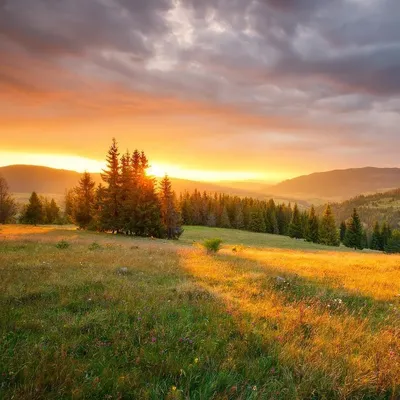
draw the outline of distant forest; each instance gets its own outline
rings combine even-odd
[[[46,199],[33,192],[28,203],[22,210],[17,220],[17,205],[8,191],[7,182],[0,177],[0,223],[17,222],[31,224],[56,224],[71,223],[76,224],[79,228],[126,235],[174,239],[178,239],[183,231],[182,225],[196,225],[246,230],[255,232],[289,236],[294,239],[305,240],[330,246],[338,246],[342,243],[351,248],[360,249],[368,247],[377,250],[396,251],[400,233],[378,215],[378,207],[365,207],[365,204],[378,204],[382,197],[362,196],[341,204],[328,205],[318,209],[300,210],[297,204],[277,204],[272,200],[259,200],[253,198],[195,191],[181,193],[179,197],[175,194],[168,176],[164,177],[157,186],[156,179],[148,175],[149,161],[143,151],[126,152],[121,155],[117,143],[114,138],[106,156],[107,166],[101,175],[103,183],[97,185],[89,173],[84,173],[76,187],[66,192],[65,205],[63,213],[53,199]],[[400,197],[400,190],[393,192],[393,203]],[[368,224],[362,223],[367,212]],[[361,219],[356,207],[362,210]]]

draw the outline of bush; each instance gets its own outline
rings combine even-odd
[[[66,249],[70,247],[70,245],[67,241],[63,240],[59,241],[56,245],[56,248],[61,249]]]
[[[96,242],[94,242],[89,245],[89,249],[90,251],[101,250],[102,248],[102,246]]]
[[[214,238],[212,239],[204,240],[203,245],[206,249],[208,253],[217,253],[221,248],[222,240],[218,238]]]

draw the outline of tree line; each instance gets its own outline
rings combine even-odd
[[[31,224],[50,224],[73,223],[83,229],[137,236],[177,239],[183,232],[182,225],[195,225],[236,229],[287,236],[296,239],[331,246],[338,246],[342,243],[349,248],[360,249],[367,248],[389,252],[400,252],[400,231],[390,229],[389,224],[376,222],[372,233],[362,223],[355,207],[349,219],[342,221],[338,228],[331,205],[326,206],[321,216],[313,206],[308,210],[300,210],[297,204],[276,204],[273,199],[263,200],[220,194],[195,191],[182,193],[178,200],[166,175],[157,186],[155,178],[148,175],[149,162],[144,152],[135,150],[132,154],[128,151],[121,155],[117,143],[114,138],[106,156],[106,167],[102,174],[103,183],[97,186],[89,173],[84,172],[77,186],[66,193],[65,200],[65,209],[63,215],[54,199],[50,200],[33,192],[28,203],[21,212],[19,222]],[[0,176],[0,223],[15,222],[17,206],[8,189],[7,183]]]

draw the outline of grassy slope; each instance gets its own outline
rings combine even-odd
[[[188,227],[180,243],[154,240],[136,239],[62,229],[7,226],[0,230],[0,392],[1,399],[70,398],[114,399],[121,398],[254,399],[258,398],[291,399],[398,398],[400,379],[399,307],[400,281],[400,257],[356,252],[316,251],[316,246],[286,238],[242,232]],[[191,244],[215,235],[229,243],[218,256],[209,256]],[[71,243],[69,248],[60,251],[55,245],[61,238]],[[247,245],[237,253],[231,252],[234,244]],[[121,267],[127,267],[127,273],[118,273]]]

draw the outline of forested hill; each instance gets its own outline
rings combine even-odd
[[[400,168],[381,168],[368,167],[364,168],[338,170],[316,173],[287,180],[268,189],[275,195],[287,195],[303,198],[313,198],[311,197],[330,199],[339,201],[351,198],[360,194],[375,193],[373,192],[384,191],[400,187]]]
[[[383,222],[387,221],[393,228],[400,228],[400,188],[394,190],[365,196],[361,195],[340,203],[333,203],[331,206],[337,222],[346,220],[351,214],[354,208],[357,208],[362,222],[367,224],[371,228],[376,221]],[[318,214],[323,214],[324,206],[320,206],[317,210]]]

